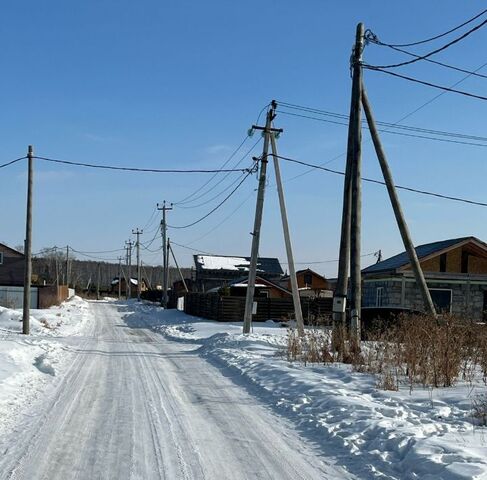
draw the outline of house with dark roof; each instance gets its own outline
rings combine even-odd
[[[229,285],[232,282],[244,276],[248,273],[250,264],[250,257],[246,257],[215,255],[194,255],[195,271],[195,285],[198,292],[205,292],[211,289]],[[257,275],[268,280],[277,282],[283,274],[282,268],[277,258],[259,257],[257,263]]]
[[[486,320],[487,304],[487,244],[475,237],[470,236],[434,242],[418,246],[415,249],[437,312],[463,315],[475,320]],[[362,307],[395,308],[416,311],[423,311],[423,304],[421,294],[415,280],[409,258],[405,251],[399,254],[370,266],[362,270],[363,285],[362,290]]]

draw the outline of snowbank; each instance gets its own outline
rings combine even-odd
[[[193,343],[199,347],[199,353],[225,371],[238,372],[237,380],[254,394],[259,396],[278,413],[290,419],[303,436],[321,448],[329,456],[336,456],[337,462],[362,479],[375,478],[406,479],[464,479],[487,478],[487,428],[475,427],[471,417],[472,400],[475,394],[487,391],[484,384],[464,385],[442,389],[416,389],[410,392],[406,385],[397,392],[387,392],[376,389],[376,379],[371,375],[353,372],[347,364],[305,365],[288,362],[285,357],[286,329],[274,323],[254,324],[254,333],[247,336],[241,335],[241,323],[226,324],[202,320],[174,311],[159,311],[145,306],[145,315],[151,318],[152,326],[170,339]]]
[[[41,391],[50,383],[60,370],[65,367],[69,353],[65,346],[58,341],[58,337],[66,337],[79,335],[85,332],[92,324],[93,319],[88,309],[88,304],[77,296],[62,304],[63,305],[45,310],[31,310],[30,322],[31,326],[31,334],[27,336],[21,335],[22,327],[22,311],[0,307],[0,435],[15,422],[15,417],[38,396]]]

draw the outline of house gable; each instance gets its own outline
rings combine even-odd
[[[464,266],[466,261],[465,258],[470,257],[468,261],[468,273],[487,273],[485,268],[483,259],[487,257],[487,244],[474,237],[462,237],[422,245],[415,247],[416,253],[424,271],[439,272],[443,270],[447,272],[461,273],[462,267],[461,252],[464,251]],[[411,266],[409,262],[409,257],[406,251],[363,269],[361,273],[368,274],[372,274],[402,272],[411,270]],[[446,254],[446,267],[444,267],[445,257],[441,258],[442,254]],[[459,249],[456,253],[452,252]]]

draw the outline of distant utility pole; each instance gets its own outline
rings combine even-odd
[[[98,262],[97,267],[97,287],[96,292],[97,300],[100,300],[100,284],[101,268],[101,264],[102,263]]]
[[[126,298],[129,299],[131,298],[131,266],[132,248],[133,244],[132,240],[129,239],[129,240],[125,242],[126,246],[127,254],[127,274],[128,278],[126,282]]]
[[[189,291],[185,280],[181,270],[178,263],[175,255],[170,242],[170,240],[168,237],[167,241],[168,245],[168,249],[169,249],[174,261],[180,276],[182,282],[186,292],[188,292]]]
[[[252,129],[264,131],[264,142],[262,154],[260,161],[260,173],[253,232],[251,233],[252,237],[251,257],[247,287],[244,318],[243,331],[244,335],[251,332],[252,316],[255,287],[256,274],[259,251],[260,237],[264,200],[268,159],[268,153],[271,131],[280,132],[281,130],[272,128],[271,124],[274,117],[275,101],[267,113],[265,127],[261,127],[254,125]]]
[[[119,256],[118,258],[119,262],[118,271],[118,300],[122,299],[121,298],[121,275],[122,277],[121,268],[122,256]]]
[[[132,230],[132,234],[136,234],[136,245],[137,275],[137,301],[139,301],[140,303],[141,287],[141,275],[140,254],[140,235],[143,234],[143,230],[139,230],[138,227],[136,230]]]
[[[23,301],[23,328],[22,333],[26,335],[30,334],[30,298],[32,269],[32,206],[33,184],[33,147],[29,144],[27,153],[28,165],[27,203],[26,224],[26,233],[24,247],[25,269],[24,278]]]
[[[66,257],[65,272],[66,284],[68,287],[69,289],[69,246],[66,246]]]
[[[165,308],[167,308],[168,302],[168,259],[167,236],[167,230],[166,211],[172,210],[172,203],[170,207],[166,205],[166,201],[164,200],[162,205],[157,204],[157,209],[162,211],[161,232],[162,237],[163,263],[163,270],[162,281],[163,293],[161,301],[161,305]]]
[[[304,323],[299,292],[295,268],[292,245],[290,234],[283,188],[282,184],[275,133],[271,131],[270,136],[271,147],[273,156],[277,188],[278,192],[281,216],[287,256],[289,271],[289,277],[291,285],[298,335],[303,336],[304,334]]]

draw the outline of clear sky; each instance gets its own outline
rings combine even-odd
[[[341,1],[308,0],[304,1],[168,1],[86,0],[82,2],[18,0],[0,5],[0,56],[0,164],[24,154],[31,143],[37,155],[85,162],[157,168],[218,168],[243,139],[265,104],[274,99],[347,114],[350,101],[349,59],[357,22],[362,21],[385,42],[405,43],[433,35],[457,25],[485,7],[482,2],[445,0],[441,2]],[[178,202],[203,184],[208,176],[108,172],[36,162],[33,249],[68,244],[83,252],[121,249],[135,227],[146,228],[142,241],[152,240],[159,217],[151,216],[158,201]],[[486,202],[486,149],[383,134],[383,139],[396,183]],[[319,170],[284,183],[296,260],[303,263],[337,259],[338,252],[343,178]],[[230,255],[249,255],[257,183],[254,175],[217,212],[192,228],[169,231],[174,241],[200,250]],[[474,235],[487,241],[486,209],[402,192],[400,196],[416,244],[459,236]],[[279,141],[280,154],[322,164],[346,151],[346,128],[280,114],[274,123],[285,130]],[[486,136],[486,102],[448,93],[407,119],[406,124]],[[364,78],[378,120],[395,122],[440,92],[367,70]],[[363,254],[381,249],[386,257],[403,250],[385,190],[382,186],[363,184]],[[1,241],[13,246],[22,244],[25,230],[26,164],[22,162],[0,171]],[[270,167],[260,253],[286,261],[272,167]],[[486,27],[434,58],[472,70],[485,63]],[[184,225],[206,214],[222,197],[198,207],[237,179],[238,174],[230,174],[211,194],[168,213],[170,225]],[[400,71],[448,86],[465,75],[422,63]],[[370,44],[363,55],[366,61],[377,64],[406,58]],[[379,178],[381,174],[369,142],[364,144],[364,176]],[[487,79],[468,78],[460,88],[487,96]],[[285,180],[305,171],[304,167],[282,163],[282,174]],[[191,266],[192,252],[174,246],[182,265]],[[312,268],[331,277],[336,274],[336,263],[325,263]],[[143,261],[157,265],[161,253],[144,251]],[[440,42],[411,49],[422,54]],[[343,170],[343,156],[328,165]],[[242,154],[259,138],[248,139]],[[94,255],[112,259],[120,253]],[[157,239],[149,248],[156,250],[161,242]],[[364,257],[364,266],[375,259]]]

